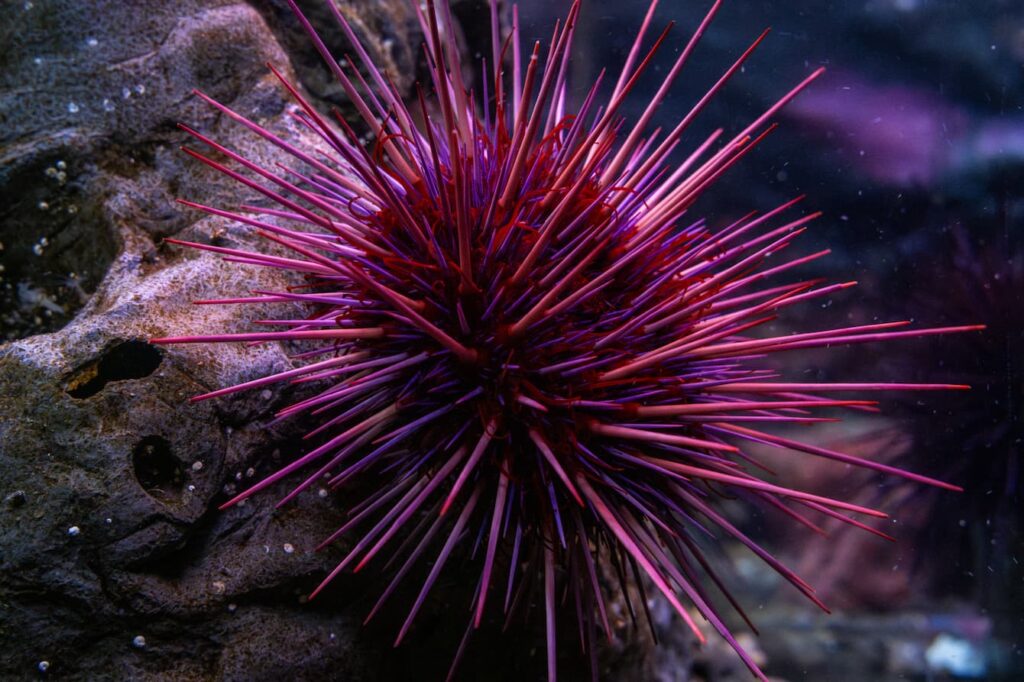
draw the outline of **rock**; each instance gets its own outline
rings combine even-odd
[[[0,278],[0,405],[0,638],[0,678],[23,679],[45,674],[66,679],[321,679],[326,673],[358,681],[379,642],[354,642],[360,618],[346,603],[304,608],[298,602],[337,560],[337,552],[314,553],[312,547],[336,528],[342,511],[333,499],[320,498],[315,488],[284,512],[274,513],[275,490],[224,513],[216,510],[228,491],[253,482],[296,451],[294,425],[266,426],[271,412],[288,398],[278,389],[218,402],[189,405],[188,396],[289,367],[286,350],[277,346],[156,348],[147,338],[177,332],[246,328],[258,311],[188,304],[193,299],[239,294],[239,277],[247,287],[284,286],[283,275],[229,266],[210,256],[161,243],[166,235],[242,248],[254,239],[243,229],[177,206],[174,197],[227,207],[247,200],[243,191],[176,150],[187,138],[175,125],[182,120],[267,166],[280,159],[275,151],[189,94],[201,89],[294,142],[305,133],[285,112],[290,105],[264,64],[271,61],[294,80],[290,58],[267,23],[269,3],[192,0],[174,3],[5,2],[0,13],[9,40],[0,71]],[[397,2],[384,6],[363,5],[346,10],[371,27],[395,24],[393,53],[406,55],[402,73],[411,73],[416,38]]]
[[[272,62],[325,107],[347,103],[280,0],[184,0],[175,4],[53,1],[4,3],[0,15],[10,42],[0,61],[0,375],[0,679],[176,680],[398,679],[442,677],[463,633],[464,619],[449,617],[475,579],[451,573],[447,592],[424,606],[416,639],[392,655],[396,622],[365,630],[359,624],[381,588],[378,580],[342,577],[312,606],[304,598],[338,560],[345,547],[314,553],[314,547],[341,523],[343,503],[312,488],[279,512],[273,506],[289,488],[287,482],[221,513],[217,505],[299,453],[301,424],[269,425],[273,412],[297,396],[279,387],[191,405],[187,397],[287,369],[288,350],[277,345],[156,347],[146,341],[158,335],[249,329],[259,309],[192,305],[188,302],[295,283],[283,274],[223,263],[211,254],[168,246],[166,236],[241,249],[255,241],[245,228],[180,207],[175,197],[226,208],[254,199],[236,184],[188,159],[177,147],[190,142],[176,124],[182,121],[267,167],[282,159],[279,153],[189,94],[198,88],[295,143],[308,134],[288,114],[291,105],[264,63]],[[371,52],[407,92],[415,80],[420,55],[418,29],[408,1],[343,4],[342,9]],[[488,671],[502,679],[532,679],[544,668],[543,634],[530,625],[509,641],[495,620],[467,652],[463,671]],[[485,4],[468,1],[452,3],[471,53],[490,54]],[[690,660],[690,640],[668,635],[677,625],[659,606],[657,627],[670,642],[659,650],[663,668]],[[628,656],[603,668],[627,679],[644,679],[652,642],[641,637]],[[310,15],[340,54],[343,46],[322,8]],[[568,659],[569,678],[586,670]]]
[[[409,92],[415,81],[420,55],[418,47],[419,26],[412,4],[404,0],[381,0],[374,2],[337,3],[339,10],[350,24],[375,64],[393,76],[400,91]],[[287,50],[292,59],[292,64],[307,90],[312,94],[333,104],[343,104],[348,101],[341,86],[324,63],[285,0],[256,0],[252,4],[260,10],[280,42]],[[297,4],[315,27],[327,46],[340,59],[352,51],[324,0],[299,0]]]

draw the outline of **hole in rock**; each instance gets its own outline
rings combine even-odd
[[[155,347],[143,341],[132,340],[122,342],[109,349],[99,358],[91,361],[73,372],[65,383],[65,390],[72,398],[81,399],[90,397],[101,391],[110,382],[142,378],[155,371],[162,361],[162,353]]]
[[[162,500],[173,499],[179,496],[184,482],[184,472],[180,462],[174,457],[168,440],[158,436],[147,436],[138,442],[132,452],[132,468],[137,481],[149,495]]]

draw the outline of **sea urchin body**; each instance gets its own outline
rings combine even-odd
[[[452,553],[472,550],[480,567],[467,636],[490,608],[514,614],[537,588],[546,616],[549,679],[555,679],[556,603],[571,598],[585,647],[598,631],[610,631],[598,573],[605,564],[650,581],[701,639],[692,611],[700,612],[760,675],[723,623],[710,596],[714,587],[739,609],[698,548],[701,537],[721,532],[744,544],[815,602],[812,588],[743,534],[715,508],[721,493],[779,510],[811,528],[817,513],[877,532],[856,517],[884,517],[881,512],[766,481],[756,475],[748,445],[764,444],[952,488],[944,483],[774,434],[773,425],[819,421],[821,408],[871,408],[872,401],[831,398],[836,392],[952,388],[948,385],[787,383],[757,363],[767,353],[946,332],[964,328],[905,330],[901,321],[772,337],[755,331],[785,308],[836,293],[852,284],[783,280],[788,273],[824,253],[781,257],[815,214],[792,215],[796,201],[715,229],[687,214],[694,200],[769,133],[771,116],[821,72],[812,73],[739,134],[722,144],[719,129],[677,167],[667,165],[692,120],[749,56],[763,33],[670,132],[646,131],[652,117],[719,6],[713,5],[637,121],[627,124],[618,112],[669,30],[644,49],[653,3],[608,100],[598,105],[601,77],[571,114],[565,79],[580,3],[572,5],[541,60],[541,44],[521,55],[516,26],[502,42],[497,10],[492,9],[493,69],[478,96],[462,80],[449,10],[430,1],[418,9],[430,82],[407,106],[386,75],[376,68],[333,2],[327,2],[356,52],[342,69],[293,2],[293,9],[376,140],[368,148],[340,115],[332,123],[282,79],[299,106],[293,116],[320,140],[319,148],[299,149],[208,97],[209,104],[296,158],[295,168],[263,168],[195,131],[188,131],[227,162],[185,151],[268,198],[273,208],[232,211],[184,203],[252,227],[290,257],[191,243],[239,262],[294,271],[306,279],[302,287],[219,303],[299,303],[309,308],[306,318],[269,320],[278,330],[157,339],[159,343],[309,341],[297,368],[197,397],[202,400],[276,382],[317,382],[320,388],[278,415],[311,418],[322,444],[230,501],[235,503],[302,469],[304,478],[286,500],[328,475],[333,489],[359,477],[374,481],[371,494],[350,507],[347,522],[324,545],[351,533],[351,549],[313,594],[320,592],[339,572],[389,558],[396,569],[371,617],[420,559],[434,559],[397,639],[402,640]]]

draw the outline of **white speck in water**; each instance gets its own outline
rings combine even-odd
[[[44,60],[40,57],[37,57],[33,58],[33,63],[36,65],[42,65],[43,61]]]
[[[102,102],[102,106],[105,112],[112,112],[115,110],[115,106],[111,100],[105,97]]]
[[[56,177],[58,173],[57,169],[55,167],[51,166],[52,167],[48,167],[45,171],[45,175],[48,177]]]
[[[197,460],[191,465],[191,469],[196,472],[202,470],[204,465],[202,461]]]
[[[283,546],[283,551],[287,554],[292,554],[294,551],[294,546],[290,543],[285,543]]]
[[[212,584],[213,589],[216,594],[223,594],[226,589],[226,584],[222,581],[214,581]]]
[[[22,4],[25,11],[28,11],[34,8],[34,3],[29,0],[28,0]]]
[[[105,523],[109,525],[110,524],[112,524],[112,518],[109,518],[109,517],[105,519]]]
[[[38,256],[40,256],[43,254],[44,250],[43,246],[37,243],[37,244],[33,245],[32,249],[34,254]]]
[[[58,170],[66,170],[67,166],[66,162],[62,160],[58,160],[55,165]]]
[[[196,488],[195,485],[190,484],[187,488],[188,492],[191,492],[189,493],[195,492]]]
[[[41,673],[45,673],[50,668],[50,664],[47,660],[38,661],[37,668]]]
[[[69,102],[67,106],[68,112],[74,114],[79,112],[79,106],[74,102]]]
[[[78,209],[77,205],[73,204],[72,204],[67,207],[67,213],[71,215],[77,214],[78,210]]]
[[[333,641],[336,639],[336,634],[332,632],[330,633],[329,634],[329,638],[332,642]]]
[[[146,641],[145,637],[141,635],[136,635],[132,640],[132,646],[139,649],[142,649],[146,647]]]
[[[322,498],[326,498],[327,497],[329,493],[328,492],[325,488],[320,488],[318,491],[318,496]]]
[[[70,526],[67,531],[68,535],[72,537],[78,536],[82,532],[78,526]]]
[[[37,205],[39,209],[44,211],[49,209],[49,205],[48,203],[44,201],[40,201]]]
[[[962,527],[966,527],[967,523],[966,520],[962,519],[958,522],[959,527],[964,528]]]
[[[146,90],[145,86],[142,84],[137,84],[134,89],[136,93],[140,95],[145,94]]]
[[[242,479],[242,472],[238,471],[240,472],[236,472],[235,476],[235,480],[237,481],[241,481]]]
[[[126,99],[130,98],[131,94],[131,90],[129,88],[125,87],[123,88],[122,89],[122,96],[125,100]]]
[[[92,47],[96,47],[98,44],[98,40],[95,38],[91,37],[89,38],[88,38],[86,42],[87,46]]]
[[[250,478],[254,476],[255,472],[255,468],[251,467],[246,470],[245,475]]]
[[[237,604],[231,603],[227,604],[227,609],[230,613],[234,613],[237,609]]]
[[[56,175],[56,178],[59,183],[63,183],[66,181],[67,175],[65,171],[58,171]]]
[[[260,394],[260,398],[264,400],[268,400],[272,397],[273,393],[268,389],[264,389]]]

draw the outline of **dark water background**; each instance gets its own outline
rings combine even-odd
[[[789,471],[813,487],[883,505],[894,514],[895,545],[843,531],[824,541],[776,525],[777,519],[749,518],[748,529],[800,569],[838,613],[824,619],[739,558],[734,569],[747,578],[745,592],[770,625],[760,641],[769,673],[788,679],[1022,679],[1024,599],[1020,462],[1024,436],[1024,84],[1024,3],[1007,1],[883,0],[764,2],[729,0],[723,8],[652,123],[671,129],[765,26],[774,30],[683,139],[681,159],[718,126],[734,134],[819,65],[829,70],[778,117],[779,129],[699,201],[693,212],[723,226],[750,210],[766,210],[804,193],[806,209],[825,212],[800,243],[806,253],[829,247],[833,253],[804,272],[839,281],[858,279],[860,286],[831,301],[791,312],[779,321],[776,331],[909,318],[924,326],[987,323],[987,332],[793,354],[782,361],[789,376],[841,380],[969,382],[972,392],[886,396],[883,417],[851,422],[821,439],[957,483],[966,489],[958,495],[823,467]],[[643,0],[588,0],[578,31],[573,75],[578,97],[604,67],[613,83],[648,5]],[[626,107],[626,115],[638,117],[710,2],[662,1],[652,32],[676,19],[672,37]],[[526,37],[546,41],[564,3],[526,0],[519,6]]]

